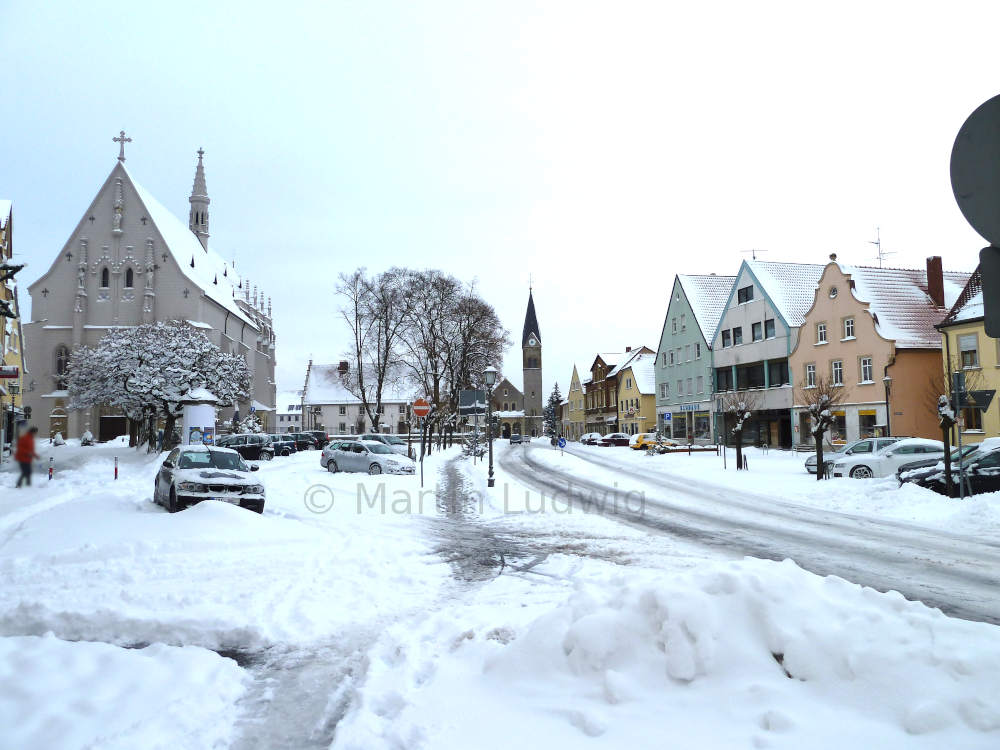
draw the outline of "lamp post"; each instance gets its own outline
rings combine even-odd
[[[891,436],[890,396],[892,379],[887,373],[883,378],[883,382],[885,389],[886,426],[886,435],[887,437]]]
[[[487,390],[487,435],[489,455],[488,486],[490,488],[494,487],[493,453],[492,444],[493,439],[492,432],[492,389],[496,383],[498,371],[491,366],[484,369],[484,379]]]

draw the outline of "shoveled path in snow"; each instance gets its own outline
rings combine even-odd
[[[835,575],[881,591],[894,590],[957,617],[1000,624],[1000,545],[971,536],[923,528],[912,524],[802,507],[755,493],[737,491],[691,478],[682,479],[654,471],[644,476],[622,475],[627,470],[621,463],[580,450],[569,452],[600,469],[585,476],[539,461],[534,452],[548,449],[529,445],[525,449],[501,453],[501,466],[523,483],[551,496],[569,497],[579,506],[631,488],[646,493],[643,507],[622,503],[604,506],[603,514],[633,525],[740,554],[776,560],[790,558],[804,568],[821,575]]]

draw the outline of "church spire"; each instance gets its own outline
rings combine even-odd
[[[532,290],[529,286],[529,297],[522,335],[522,347],[528,346],[529,337],[534,337],[540,345],[541,337],[533,300]]]
[[[196,235],[203,247],[207,250],[209,235],[209,208],[210,200],[208,196],[203,163],[203,149],[197,150],[198,158],[192,193],[189,199],[190,204],[189,221],[189,229]]]

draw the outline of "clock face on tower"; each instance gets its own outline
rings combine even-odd
[[[535,338],[531,337],[528,341],[529,346],[536,346],[537,342]]]

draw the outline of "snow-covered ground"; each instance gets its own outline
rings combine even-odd
[[[1000,747],[1000,629],[948,617],[922,604],[802,570],[794,564],[750,559],[623,523],[608,515],[571,512],[555,498],[539,513],[539,496],[504,468],[514,448],[497,441],[497,487],[486,488],[485,465],[457,459],[454,449],[427,459],[425,492],[418,478],[326,473],[313,451],[260,464],[268,498],[264,515],[210,502],[171,516],[149,501],[158,460],[120,445],[41,447],[55,458],[55,479],[36,473],[34,488],[17,490],[9,464],[0,474],[0,748],[277,748],[658,747]],[[748,475],[724,474],[715,455],[645,457],[623,449],[593,449],[620,462],[621,487],[668,464],[690,483],[755,482],[755,490],[791,507],[831,507],[966,531],[973,522],[958,511],[932,511],[888,486],[813,481],[801,470],[804,455],[751,456]],[[535,445],[532,453],[581,475],[609,469]],[[996,523],[992,501],[984,505],[982,523]],[[113,480],[114,455],[119,457],[120,478]]]

